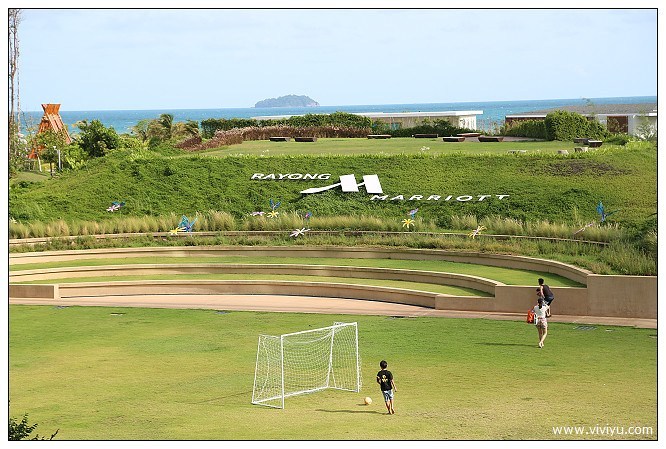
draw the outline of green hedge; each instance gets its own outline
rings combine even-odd
[[[450,136],[458,133],[471,132],[471,129],[455,127],[446,120],[440,119],[432,121],[427,120],[417,126],[397,129],[391,129],[389,124],[384,122],[376,121],[372,122],[372,132],[376,134],[388,134],[394,137],[410,137],[415,134],[437,134],[440,136]]]
[[[206,119],[201,122],[202,133],[202,137],[208,139],[213,137],[216,131],[221,130],[227,131],[236,128],[277,126],[282,125],[296,128],[309,127],[328,127],[332,126],[337,127],[367,129],[371,127],[372,123],[371,119],[354,114],[339,111],[329,114],[307,114],[300,116],[293,116],[283,119],[277,119],[263,120],[236,118],[228,119]]]
[[[524,137],[539,139],[547,139],[547,135],[544,120],[526,120],[524,121],[516,121],[505,125],[501,128],[500,133],[505,136]]]
[[[216,131],[221,130],[227,131],[236,128],[259,126],[259,122],[254,119],[243,119],[239,118],[225,119],[218,119],[213,118],[209,119],[201,120],[202,137],[208,139],[213,137]]]
[[[590,120],[582,115],[577,113],[565,111],[556,111],[547,115],[544,121],[547,140],[572,141],[576,138],[586,138],[603,139],[609,135],[608,131],[598,122],[594,120]]]

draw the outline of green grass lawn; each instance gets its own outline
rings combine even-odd
[[[518,142],[443,142],[441,138],[433,139],[396,138],[381,140],[358,138],[322,138],[314,142],[272,142],[267,140],[257,141],[246,141],[241,144],[208,151],[204,154],[216,156],[239,155],[270,156],[299,155],[350,155],[373,154],[377,155],[414,154],[448,154],[456,152],[467,154],[499,154],[514,150],[525,150],[529,152],[551,154],[561,149],[572,151],[575,145],[570,142],[549,141],[533,142],[528,141]]]
[[[33,171],[24,171],[20,172],[14,177],[10,181],[10,185],[17,183],[21,181],[32,182],[39,182],[47,180],[50,178],[50,172],[48,168],[48,164],[46,164],[43,172]]]
[[[65,261],[11,265],[11,271],[16,271],[51,268],[139,264],[290,264],[346,266],[402,269],[441,272],[447,272],[477,276],[501,282],[508,285],[536,285],[536,280],[541,277],[548,280],[548,284],[552,286],[581,287],[581,283],[550,273],[473,264],[443,261],[429,261],[390,259],[354,259],[332,258],[261,257],[243,256],[226,256],[224,257],[142,257],[118,259],[119,258],[82,259]]]
[[[655,330],[600,326],[584,331],[571,324],[551,323],[544,350],[536,348],[537,330],[523,322],[436,318],[401,318],[369,316],[237,312],[221,313],[211,310],[176,310],[129,308],[24,306],[9,306],[9,373],[10,415],[19,418],[26,412],[42,436],[58,430],[57,440],[420,440],[443,439],[573,439],[553,434],[552,426],[652,426],[656,435],[656,367],[657,343]],[[274,335],[327,326],[336,321],[358,321],[363,385],[361,393],[329,391],[287,399],[284,411],[250,404],[258,334]],[[387,416],[374,378],[380,359],[387,359],[398,389],[395,398],[396,416]],[[371,406],[361,405],[365,395],[375,399]],[[576,438],[605,439],[591,434]]]

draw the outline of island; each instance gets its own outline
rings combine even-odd
[[[256,103],[254,107],[257,108],[290,107],[314,107],[319,106],[319,103],[305,95],[288,95],[275,98],[266,99]]]

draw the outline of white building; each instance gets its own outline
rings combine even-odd
[[[477,125],[477,115],[482,115],[484,111],[476,110],[471,111],[452,111],[430,112],[393,112],[389,113],[379,112],[353,113],[353,114],[370,118],[371,120],[387,123],[393,129],[408,128],[416,126],[426,121],[445,120],[455,127],[471,129],[476,129]],[[253,119],[260,120],[283,119],[291,117],[291,115],[278,115],[274,116],[262,116],[252,117]]]
[[[556,109],[579,113],[591,119],[595,119],[607,127],[608,131],[624,133],[640,137],[647,133],[656,133],[657,129],[657,104],[637,104],[625,105],[620,104],[616,105],[594,105],[562,107]],[[520,114],[514,114],[505,116],[505,122],[507,125],[513,122],[529,120],[542,120],[546,118],[546,114],[553,111],[542,111]]]
[[[475,111],[453,111],[431,112],[412,112],[390,113],[357,113],[356,115],[364,116],[376,121],[380,121],[389,124],[393,129],[414,127],[426,121],[445,120],[453,126],[460,128],[477,129],[477,115],[482,115],[483,111],[477,110]]]

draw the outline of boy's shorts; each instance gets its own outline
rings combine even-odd
[[[393,391],[392,389],[390,390],[382,390],[382,391],[385,401],[386,402],[391,401],[389,400],[393,399]]]

